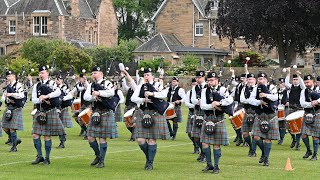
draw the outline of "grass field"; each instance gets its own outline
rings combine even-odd
[[[18,152],[14,153],[9,152],[10,146],[3,144],[7,140],[7,136],[3,131],[3,136],[0,140],[0,179],[213,179],[251,179],[255,178],[264,179],[318,179],[320,174],[319,171],[320,166],[318,161],[314,162],[302,159],[306,149],[303,144],[300,151],[294,151],[289,148],[291,141],[290,136],[286,136],[284,144],[280,146],[274,140],[270,158],[270,167],[265,167],[258,163],[261,152],[257,149],[257,157],[253,158],[247,157],[248,147],[236,147],[233,141],[235,134],[229,122],[227,123],[230,145],[222,148],[222,156],[220,162],[220,174],[216,175],[211,173],[202,173],[201,170],[205,167],[205,163],[200,163],[196,161],[197,155],[191,154],[194,151],[192,145],[185,132],[187,108],[183,108],[184,122],[180,124],[177,140],[158,141],[158,148],[153,171],[146,171],[143,169],[145,161],[144,155],[140,150],[136,142],[128,142],[129,136],[129,132],[125,127],[124,123],[118,123],[119,139],[108,140],[108,150],[105,164],[106,168],[100,169],[94,168],[89,165],[94,158],[93,153],[87,142],[78,136],[80,129],[78,125],[74,122],[74,128],[67,129],[68,136],[65,149],[56,149],[55,147],[59,145],[58,137],[53,137],[53,148],[51,154],[51,166],[37,165],[31,165],[31,161],[35,160],[36,152],[34,148],[31,134],[32,122],[30,113],[33,107],[30,102],[24,109],[24,120],[25,130],[18,133],[23,142],[18,147]],[[290,157],[294,170],[289,172],[283,170],[288,157]]]

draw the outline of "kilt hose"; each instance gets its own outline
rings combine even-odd
[[[170,138],[170,136],[167,124],[166,118],[162,115],[153,110],[149,110],[147,109],[143,111],[140,109],[135,111],[134,116],[135,117],[134,119],[136,123],[136,126],[134,130],[134,134],[135,138],[155,139],[160,139],[165,140]],[[142,126],[142,122],[144,114],[148,114],[152,117],[153,121],[154,124],[150,128],[146,128]]]
[[[315,118],[313,123],[311,124],[307,124],[304,120],[303,122],[301,132],[301,134],[303,134],[314,137],[320,137],[320,115],[319,113],[313,118]],[[306,118],[306,116],[303,117]]]
[[[13,129],[22,131],[24,130],[22,114],[22,108],[17,108],[13,110],[11,110],[12,112],[12,116],[11,120],[7,121],[6,119],[5,121],[5,114],[3,114],[2,123],[1,122],[2,126],[1,130],[2,128],[9,129]],[[3,112],[6,112],[7,108],[6,110]]]
[[[253,134],[254,136],[258,136],[265,139],[276,140],[280,140],[279,127],[277,116],[273,113],[271,114],[267,114],[263,113],[259,115],[256,115],[253,126]],[[269,122],[269,131],[266,133],[262,133],[260,129],[260,122],[262,121],[265,120]]]
[[[122,118],[121,106],[119,103],[115,110],[114,114],[115,120],[115,122],[122,122],[123,119]]]
[[[253,127],[253,124],[249,125],[247,122],[247,119],[248,115],[252,115],[252,113],[248,113],[246,112],[245,114],[241,128],[241,132],[243,133],[244,132],[251,132]]]
[[[110,110],[111,111],[93,111],[100,113],[101,122],[97,125],[94,124],[91,119],[90,119],[87,130],[87,135],[88,137],[101,138],[109,138],[111,139],[118,138],[118,134],[117,125],[114,118],[114,112]]]
[[[53,109],[46,111],[47,119],[47,123],[43,125],[40,125],[36,119],[36,118],[39,114],[39,112],[34,116],[33,121],[33,129],[32,134],[34,134],[46,136],[55,136],[62,135],[66,134],[62,122],[59,117],[59,115],[56,108],[53,108]]]
[[[193,122],[194,112],[193,112],[189,110],[187,122],[186,129],[186,133],[191,133],[192,132]]]
[[[212,145],[229,145],[228,134],[227,135],[226,125],[224,119],[224,114],[223,114],[216,117],[213,115],[208,115],[210,116],[205,115],[204,119],[205,119],[201,129],[201,137],[200,141],[203,143],[209,144]],[[216,123],[215,126],[215,130],[213,134],[211,135],[206,134],[205,131],[205,122],[208,122],[211,121],[214,123]]]
[[[64,107],[66,108],[61,109],[60,118],[65,128],[72,128],[73,126],[71,117],[68,110],[69,107]]]

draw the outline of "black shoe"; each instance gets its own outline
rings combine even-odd
[[[248,147],[249,146],[247,142],[244,142],[242,146],[244,147]]]
[[[20,138],[18,138],[17,141],[17,145],[21,144],[22,142]]]
[[[312,161],[316,161],[317,159],[317,154],[313,154],[313,155],[310,160]]]
[[[295,147],[296,143],[296,141],[292,141],[291,146],[290,144],[290,148],[291,148]]]
[[[233,142],[237,142],[238,140],[238,135],[233,141]]]
[[[42,157],[37,156],[36,160],[32,161],[32,164],[35,165],[41,163],[39,162],[44,162],[44,158]]]
[[[204,154],[200,160],[200,162],[205,163],[206,161],[206,156]]]
[[[17,148],[16,147],[12,147],[9,152],[17,152]]]
[[[79,136],[82,136],[85,131],[82,129],[81,130],[79,134]]]
[[[65,148],[64,144],[62,143],[60,143],[58,147],[55,147],[59,149]]]
[[[12,145],[11,142],[11,140],[9,139],[4,143],[10,146]]]
[[[104,168],[104,162],[99,161],[99,163],[94,166],[97,168]]]
[[[250,150],[248,154],[248,157],[256,157],[256,153],[254,151]]]
[[[282,145],[283,144],[283,140],[279,140],[278,143],[278,145]]]
[[[200,153],[196,160],[199,161],[201,160],[202,156],[202,154]]]
[[[83,140],[88,140],[88,138],[89,137],[85,136],[84,135]]]
[[[243,142],[243,140],[241,138],[240,141],[239,139],[236,145],[236,146],[240,146]]]
[[[263,156],[261,156],[259,160],[259,163],[263,163],[265,161],[265,157]]]
[[[91,164],[92,166],[97,165],[100,161],[100,157],[97,156],[92,162]]]
[[[149,165],[149,161],[147,159],[144,167],[145,171]]]
[[[47,165],[51,164],[50,159],[48,159],[46,158],[43,162],[44,165]]]
[[[218,165],[215,165],[213,169],[213,172],[214,174],[218,174],[220,169],[219,169]]]
[[[295,150],[298,151],[300,150],[300,146],[302,146],[300,144],[296,144],[295,146]]]
[[[263,163],[263,166],[269,166],[269,162],[267,158],[266,157]]]
[[[145,170],[153,170],[153,163],[152,162],[148,162],[146,167]]]
[[[191,154],[199,154],[200,153],[198,149],[195,148],[193,153]]]
[[[313,155],[312,154],[312,152],[311,151],[307,151],[305,155],[303,157],[304,159],[309,158],[309,156]]]
[[[172,141],[175,141],[176,140],[176,136],[173,136],[172,139]]]
[[[208,165],[203,169],[202,168],[202,172],[207,172],[211,170],[213,170],[213,166],[211,165],[206,164]]]

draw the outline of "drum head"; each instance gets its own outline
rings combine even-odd
[[[238,115],[244,112],[244,109],[243,108],[237,111],[233,114],[233,117]]]
[[[81,103],[81,99],[75,99],[73,102],[73,104]]]
[[[287,116],[286,119],[287,121],[296,120],[296,119],[304,116],[305,112],[304,110],[300,110],[296,112],[294,112],[292,113]]]
[[[127,117],[132,116],[135,109],[136,108],[133,108],[129,110],[124,114],[124,117]]]
[[[31,113],[31,115],[35,115],[37,111],[37,109],[34,109]]]
[[[90,111],[90,108],[87,108],[81,112],[78,116],[79,117],[81,117],[89,111]]]

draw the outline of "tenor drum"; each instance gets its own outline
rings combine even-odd
[[[303,125],[303,120],[305,112],[304,110],[299,110],[301,111],[294,112],[290,114],[286,117],[286,120],[290,130],[291,134],[299,134],[301,133],[302,123]]]
[[[87,108],[81,112],[78,116],[84,123],[88,124],[89,123],[92,112],[91,108]]]
[[[244,118],[245,114],[245,110],[243,108],[235,112],[233,116],[230,117],[230,119],[234,129],[236,130],[241,128],[242,126],[242,125]]]
[[[167,120],[172,119],[176,117],[175,109],[174,108],[174,104],[170,103],[165,113],[166,114],[166,118]]]
[[[124,114],[125,123],[127,127],[133,127],[133,122],[132,124],[133,116],[133,115],[135,108],[133,108],[129,110]]]
[[[285,106],[283,105],[279,105],[278,108],[277,116],[279,121],[284,120],[285,120]]]
[[[76,99],[72,102],[74,103],[71,105],[72,112],[74,112],[75,113],[80,111],[81,107],[81,100],[80,99]]]

